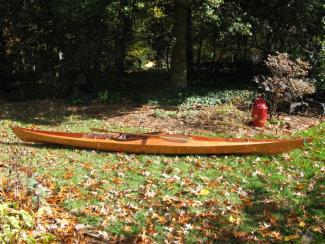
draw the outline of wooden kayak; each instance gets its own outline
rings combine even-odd
[[[182,135],[173,135],[162,133],[151,135],[143,136],[144,134],[138,137],[123,139],[114,138],[109,136],[104,136],[107,134],[75,133],[55,132],[17,127],[12,127],[13,132],[22,140],[27,142],[31,142],[55,144],[82,148],[111,151],[116,152],[140,153],[155,154],[262,154],[269,155],[287,152],[300,147],[312,140],[303,138],[293,139],[274,139],[268,140],[246,139],[222,138],[199,136],[188,136],[188,140],[173,140],[173,138],[182,138]]]

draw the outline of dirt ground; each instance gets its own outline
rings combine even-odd
[[[268,121],[266,128],[255,128],[249,125],[251,118],[251,113],[249,108],[243,109],[239,109],[235,106],[230,104],[226,104],[209,107],[193,107],[189,108],[169,107],[163,107],[147,105],[135,105],[127,102],[122,105],[111,105],[98,103],[94,103],[89,105],[69,105],[61,101],[50,101],[45,100],[22,103],[2,103],[0,107],[0,119],[7,119],[26,122],[38,125],[47,124],[57,125],[65,118],[69,116],[79,116],[81,120],[90,118],[102,120],[107,127],[134,127],[148,131],[161,131],[173,133],[202,134],[222,134],[226,136],[237,137],[261,135],[269,135],[282,136],[289,135],[316,125],[325,120],[325,116],[302,116],[283,114],[278,114]]]
[[[236,137],[249,136],[254,136],[258,134],[286,135],[290,135],[299,131],[315,126],[325,120],[325,116],[318,116],[308,117],[295,115],[279,114],[268,120],[267,126],[264,128],[258,128],[250,126],[249,123],[251,119],[250,111],[243,111],[239,110],[234,107],[230,107],[228,112],[226,109],[218,109],[218,107],[211,107],[201,108],[192,113],[192,116],[182,116],[181,112],[177,111],[175,112],[175,116],[162,118],[157,115],[157,109],[161,112],[161,108],[150,106],[142,106],[131,112],[112,117],[111,116],[104,118],[107,126],[113,125],[121,126],[140,127],[152,131],[163,131],[172,133],[213,134],[223,134]],[[176,110],[167,108],[162,110],[166,113]]]

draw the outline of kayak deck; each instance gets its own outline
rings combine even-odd
[[[276,154],[286,152],[303,146],[305,142],[311,140],[302,138],[286,140],[274,139],[268,140],[221,138],[200,136],[190,136],[186,142],[181,142],[168,140],[169,137],[177,137],[177,135],[171,135],[162,133],[154,136],[149,136],[146,138],[140,138],[132,140],[116,140],[113,138],[97,138],[88,133],[77,133],[55,132],[30,129],[18,127],[13,127],[12,130],[21,140],[29,142],[47,143],[92,149],[120,152],[157,154]]]

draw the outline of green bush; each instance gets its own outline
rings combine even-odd
[[[100,102],[105,103],[112,103],[119,102],[121,100],[121,96],[120,92],[110,92],[107,90],[103,90],[105,91],[98,92],[98,94],[97,98]]]
[[[222,91],[210,92],[206,95],[202,95],[196,94],[190,95],[182,102],[182,106],[189,107],[197,105],[202,106],[210,106],[219,105],[225,103],[229,103],[229,102],[237,104],[244,103],[250,101],[253,95],[253,91],[243,90],[226,90]]]
[[[177,118],[177,111],[169,111],[161,109],[156,109],[153,115],[153,116],[157,118],[164,119],[173,118]]]

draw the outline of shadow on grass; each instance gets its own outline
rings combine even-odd
[[[83,120],[90,119],[101,119],[105,117],[116,117],[131,112],[137,108],[134,106],[126,106],[122,107],[119,105],[108,105],[96,103],[97,104],[79,105],[71,105],[61,100],[52,100],[54,101],[44,100],[40,101],[34,100],[36,101],[22,102],[17,102],[2,104],[0,110],[0,119],[5,120],[10,120],[22,123],[25,123],[41,125],[52,125],[54,126],[66,121],[71,117],[77,117]]]
[[[322,242],[324,237],[318,232],[309,233],[309,230],[318,225],[320,228],[324,224],[321,219],[324,219],[324,214],[325,205],[322,199],[322,190],[325,178],[322,176],[316,179],[312,190],[307,190],[305,195],[302,199],[297,196],[289,196],[281,201],[277,201],[273,196],[273,193],[266,190],[265,186],[260,184],[257,186],[251,187],[250,190],[254,193],[252,197],[252,205],[246,205],[243,210],[249,225],[259,226],[259,236],[269,241],[279,241],[288,236],[294,236],[298,234],[298,241],[308,232],[309,237],[318,243],[318,241]],[[277,233],[279,233],[282,239],[277,239]],[[316,219],[320,219],[318,223]]]
[[[243,82],[238,78],[239,82],[235,82],[229,78],[215,78],[209,83],[203,85],[199,83],[189,89],[181,91],[175,91],[167,89],[167,82],[168,78],[166,74],[146,72],[148,73],[137,73],[129,74],[125,82],[108,90],[108,95],[106,103],[90,102],[99,100],[97,94],[90,96],[82,92],[80,99],[88,101],[83,105],[73,105],[74,102],[78,102],[79,97],[74,101],[70,102],[61,100],[36,100],[24,101],[16,102],[20,98],[14,97],[10,98],[15,102],[5,103],[0,105],[0,119],[17,121],[17,122],[41,125],[56,125],[65,121],[71,116],[76,116],[83,120],[90,119],[99,119],[116,117],[133,112],[142,106],[146,104],[164,107],[178,106],[190,98],[196,99],[206,96],[201,101],[211,103],[221,103],[227,101],[229,91],[254,90],[251,85]]]

